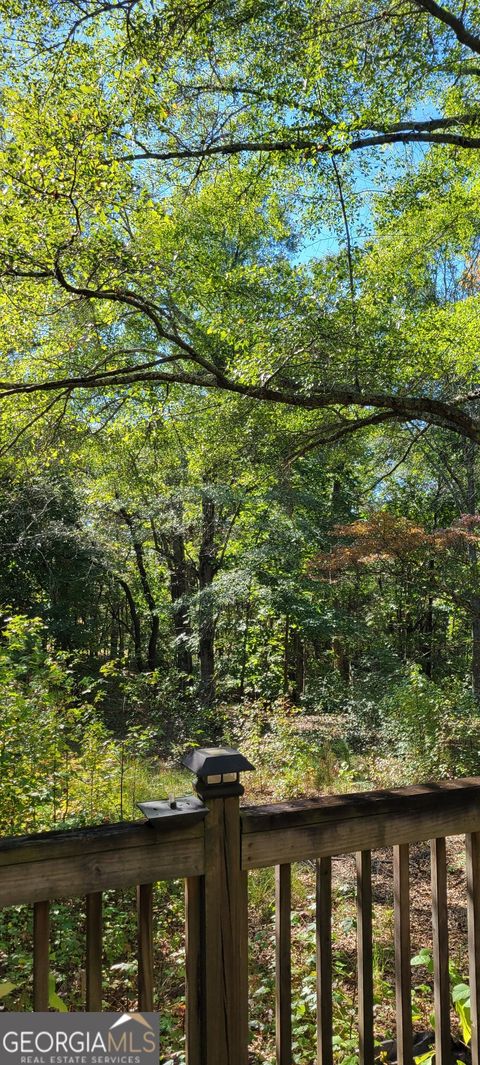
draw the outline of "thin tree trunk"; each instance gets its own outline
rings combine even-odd
[[[155,548],[158,554],[166,564],[169,572],[169,580],[175,638],[175,656],[177,669],[181,675],[180,688],[184,691],[186,679],[193,675],[193,662],[190,644],[192,634],[189,609],[187,598],[189,591],[188,571],[183,531],[176,531],[170,536],[157,531],[155,523],[152,518],[151,524]],[[183,506],[181,502],[176,508],[178,525],[181,526],[183,521]]]
[[[289,688],[289,650],[290,628],[290,621],[288,613],[285,617],[284,644],[283,676],[283,694],[287,696]]]
[[[475,595],[472,599],[472,688],[475,699],[480,703],[480,597]]]
[[[173,617],[176,641],[176,661],[179,672],[187,677],[191,677],[193,670],[192,654],[189,644],[191,637],[191,630],[188,606],[185,599],[188,593],[187,571],[184,538],[182,534],[176,532],[172,539],[172,564],[170,570],[170,589],[173,611]]]
[[[350,685],[351,681],[351,671],[349,655],[342,640],[339,636],[334,636],[332,640],[332,649],[336,667],[343,681],[346,685]]]
[[[245,692],[245,682],[247,662],[247,654],[249,630],[250,625],[251,603],[249,598],[246,605],[244,628],[242,647],[241,665],[240,669],[239,698],[243,699]]]
[[[433,675],[433,630],[434,626],[433,621],[433,597],[429,595],[425,616],[424,639],[423,669],[427,678],[432,679]]]
[[[110,646],[109,655],[112,660],[117,659],[118,655],[119,620],[118,615],[118,609],[115,607],[110,607]]]
[[[215,502],[210,498],[204,497],[202,501],[202,536],[199,554],[199,589],[200,593],[199,616],[199,639],[200,683],[202,699],[206,706],[211,706],[215,699],[215,627],[212,592],[212,586],[215,573],[217,560],[215,540]]]
[[[129,530],[136,560],[137,567],[144,596],[150,615],[150,633],[147,658],[148,669],[152,671],[156,669],[157,663],[157,653],[159,629],[159,619],[156,605],[146,570],[142,545],[136,534],[133,520],[124,507],[119,510]]]
[[[118,649],[118,656],[121,661],[124,657],[125,647],[125,629],[127,625],[123,618],[124,611],[123,604],[119,607],[119,613],[118,617],[119,621]]]
[[[295,639],[294,647],[295,659],[295,676],[294,699],[296,703],[301,698],[305,687],[305,653],[304,644],[299,632],[295,632]]]
[[[140,621],[136,605],[130,587],[126,581],[118,577],[117,579],[125,594],[130,614],[136,666],[140,673],[143,671],[143,659]]]
[[[304,692],[304,645],[300,633],[297,628],[291,626],[289,615],[285,616],[283,689],[284,695],[290,695],[294,703],[298,702]]]
[[[299,631],[296,628],[293,633],[292,648],[292,677],[293,681],[292,692],[292,696],[294,703],[298,703],[302,696],[304,691],[305,677],[305,667],[304,644]]]

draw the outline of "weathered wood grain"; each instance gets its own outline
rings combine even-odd
[[[137,885],[137,926],[138,948],[138,1002],[140,1011],[152,1012],[154,1008],[153,944],[153,883]]]
[[[99,1013],[102,1009],[102,892],[96,892],[87,895],[86,900],[86,1010]]]
[[[360,1065],[374,1065],[373,997],[373,961],[372,938],[372,895],[371,872],[371,851],[363,851],[356,854],[357,886],[357,950],[358,998],[359,1055]]]
[[[480,831],[466,836],[468,915],[469,982],[470,993],[472,1033],[471,1042],[472,1065],[480,1065],[480,1044],[479,1033],[480,1011]]]
[[[439,804],[460,810],[471,800],[480,804],[480,776],[415,785],[400,788],[322,796],[314,799],[294,799],[277,803],[242,807],[241,812],[243,831],[249,833],[269,829],[281,829],[317,823],[322,820],[339,820],[386,814],[401,811],[405,814],[414,814],[427,803],[431,809]]]
[[[395,960],[397,1061],[399,1065],[413,1065],[413,1045],[411,999],[411,960],[410,927],[409,870],[409,848],[407,843],[394,847],[393,856],[394,890],[394,928]]]
[[[317,1065],[333,1065],[333,1046],[332,1041],[333,1031],[332,972],[332,862],[330,857],[319,859],[316,865],[316,953],[317,975]]]
[[[276,1036],[276,1065],[292,1065],[292,1022],[291,981],[291,867],[287,865],[277,866],[275,872],[275,932],[276,954],[275,1014]]]
[[[336,796],[307,802],[305,806],[300,802],[242,810],[242,868],[248,869],[385,847],[480,830],[480,783],[476,777],[475,782],[445,782],[440,785],[373,793],[371,798],[364,792],[357,796]]]
[[[434,990],[435,1034],[435,1065],[451,1065],[450,1006],[448,926],[446,850],[445,839],[433,839],[431,843],[432,920],[433,934]]]
[[[0,866],[52,859],[57,857],[82,855],[99,852],[104,853],[111,850],[135,848],[141,846],[155,847],[164,840],[166,847],[172,838],[196,838],[202,834],[202,825],[205,815],[204,810],[200,809],[188,813],[188,822],[179,827],[174,817],[170,822],[167,817],[154,828],[152,824],[145,820],[107,824],[80,829],[55,831],[16,837],[5,837],[0,840]]]
[[[84,853],[72,853],[68,838],[61,844],[54,842],[55,857],[48,857],[48,847],[42,849],[43,859],[2,865],[0,875],[0,906],[34,902],[47,898],[66,898],[114,888],[133,886],[141,882],[200,875],[204,868],[203,837],[203,822],[194,830],[190,829],[182,835],[162,838],[151,828],[140,825],[136,847],[129,836],[127,846],[123,847],[119,833],[116,846],[100,850],[85,849]]]
[[[204,923],[202,919],[204,911],[204,877],[186,878],[185,885],[185,916],[186,920],[185,939],[186,971],[186,1013],[185,1028],[187,1065],[205,1065],[205,1040],[203,1035],[205,1028],[205,1005],[203,991],[205,984],[205,960]]]
[[[49,1000],[49,945],[50,923],[50,906],[49,901],[43,900],[35,903],[33,910],[33,995],[34,1011],[39,1012],[44,1012],[48,1010]]]
[[[240,823],[237,796],[209,798],[206,794],[205,799],[209,812],[205,820],[205,862],[203,923],[204,929],[205,959],[201,1009],[205,1018],[204,1038],[206,1047],[205,1059],[208,1065],[248,1065],[248,895],[247,876],[240,868]]]

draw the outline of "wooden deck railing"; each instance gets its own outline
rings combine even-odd
[[[0,906],[34,904],[34,1010],[48,1009],[49,905],[51,900],[86,895],[86,1010],[102,1009],[102,891],[137,885],[138,941],[138,1008],[154,1009],[152,886],[157,881],[184,878],[186,886],[186,1040],[188,1065],[248,1065],[248,871],[269,866],[276,867],[276,1040],[278,1065],[292,1065],[291,989],[291,863],[307,860],[315,861],[318,1065],[332,1065],[332,855],[356,855],[358,1038],[360,1065],[374,1064],[371,850],[384,847],[393,847],[394,919],[398,1063],[408,1065],[413,1062],[410,972],[409,844],[430,839],[436,1065],[451,1065],[446,837],[466,834],[468,938],[472,1023],[472,1063],[480,1065],[478,1031],[480,988],[480,777],[400,789],[239,808],[240,785],[222,782],[196,781],[205,805],[180,818],[164,816],[156,825],[139,822],[5,840],[0,843]]]

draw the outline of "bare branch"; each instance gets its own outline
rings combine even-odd
[[[385,145],[417,143],[449,145],[465,149],[480,149],[480,137],[456,133],[411,129],[403,131],[390,131],[354,138],[340,147],[329,141],[320,141],[315,138],[294,138],[274,140],[244,141],[223,142],[219,144],[208,144],[195,147],[174,148],[161,150],[150,149],[113,157],[114,162],[136,162],[144,160],[176,161],[205,158],[213,156],[230,156],[245,153],[253,154],[272,153],[308,153],[312,155],[325,155],[336,156],[363,149]]]
[[[36,424],[57,404],[63,399],[68,402],[69,392],[68,388],[53,397],[46,405],[23,425],[15,434],[0,450],[0,457],[5,456],[26,433]],[[65,413],[65,404],[61,416]]]
[[[407,447],[399,460],[395,463],[393,467],[376,479],[373,483],[367,490],[369,493],[373,491],[385,480],[393,475],[406,460],[415,446],[428,430],[431,427],[428,425],[423,427],[420,431],[413,436]]]

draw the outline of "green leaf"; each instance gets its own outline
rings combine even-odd
[[[4,998],[8,996],[14,989],[15,991],[17,986],[9,981],[5,981],[0,984],[0,998]]]
[[[60,997],[56,991],[56,983],[54,974],[50,972],[48,980],[49,993],[48,996],[48,1002],[50,1007],[61,1013],[68,1012],[68,1008]]]

